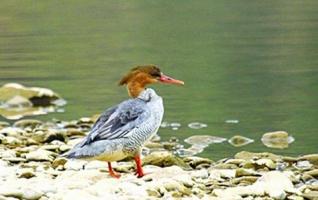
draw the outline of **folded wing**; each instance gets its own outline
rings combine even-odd
[[[150,116],[150,112],[148,107],[145,101],[138,99],[132,99],[123,102],[116,106],[110,108],[103,113],[98,119],[92,128],[91,132],[89,134],[86,138],[80,145],[83,146],[97,141],[104,140],[111,140],[123,138],[130,136],[132,130],[137,128]]]

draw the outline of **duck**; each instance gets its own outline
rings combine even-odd
[[[117,179],[121,175],[113,170],[111,163],[128,158],[133,158],[136,164],[136,174],[138,178],[145,176],[142,166],[141,155],[141,150],[144,143],[152,138],[157,132],[161,124],[164,113],[164,109],[162,97],[157,94],[154,89],[145,87],[151,84],[160,83],[180,85],[184,85],[184,82],[173,78],[163,74],[158,66],[154,65],[143,65],[132,68],[119,82],[119,86],[126,86],[128,94],[131,98],[109,108],[101,114],[92,127],[87,136],[63,156],[71,159],[98,160],[107,162],[109,175]]]

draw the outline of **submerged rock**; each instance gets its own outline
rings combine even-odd
[[[250,143],[254,142],[254,140],[243,136],[237,135],[235,136],[234,136],[227,141],[232,145],[236,147],[239,147],[244,146]]]
[[[24,116],[31,115],[36,115],[45,114],[48,112],[54,111],[54,106],[61,106],[65,105],[66,101],[61,98],[58,94],[49,89],[36,87],[26,87],[22,85],[15,83],[6,84],[0,88],[0,102],[4,102],[0,106],[0,114],[5,117],[9,119],[18,119]]]
[[[207,135],[194,135],[189,137],[184,140],[185,142],[192,145],[203,146],[207,146],[213,143],[221,143],[227,140],[226,139],[226,138],[219,137],[215,136]]]
[[[265,146],[272,148],[276,148],[281,149],[288,148],[288,145],[294,141],[294,139],[291,135],[290,137],[287,132],[283,131],[277,131],[275,132],[270,132],[266,133],[263,135],[261,140]]]
[[[193,122],[189,124],[188,123],[188,127],[193,129],[197,129],[206,128],[207,126],[208,125],[203,123],[197,122]]]

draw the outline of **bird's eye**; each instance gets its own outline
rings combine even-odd
[[[150,75],[155,78],[157,78],[161,77],[161,73],[156,71],[152,71],[154,72],[150,72]]]

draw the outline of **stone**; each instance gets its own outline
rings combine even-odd
[[[237,135],[235,136],[234,136],[228,140],[229,143],[235,147],[239,147],[244,146],[250,143],[254,142],[254,140],[243,136]]]
[[[318,169],[316,169],[309,171],[305,172],[306,175],[310,175],[310,176],[318,178]]]
[[[239,168],[234,172],[236,172],[235,175],[236,177],[249,176],[259,176],[261,175],[257,172],[251,169]]]
[[[226,178],[229,179],[234,178],[236,174],[236,170],[230,169],[209,169],[209,178],[215,180],[222,180],[222,178]]]
[[[19,178],[27,178],[27,179],[31,178],[35,176],[34,170],[31,168],[21,168],[23,169],[19,169],[17,172],[18,179]]]
[[[15,137],[8,136],[4,137],[0,135],[0,141],[1,143],[6,145],[9,146],[14,147],[21,146],[21,145],[23,142],[19,139]]]
[[[245,151],[242,151],[238,153],[233,156],[237,159],[250,160],[254,159],[267,158],[275,161],[276,160],[280,159],[281,157],[277,155],[271,153],[265,152],[261,153],[257,153]]]
[[[23,135],[25,131],[23,129],[14,127],[7,127],[0,130],[0,135],[7,136],[15,137],[19,137]]]
[[[32,103],[34,105],[44,106],[48,105],[52,105],[52,101],[56,100],[60,98],[60,96],[55,93],[51,90],[50,89],[34,87],[30,88],[24,87],[23,85],[15,83],[4,84],[0,89],[0,101],[4,101],[4,102],[16,96],[20,96],[24,98],[29,99]]]
[[[31,152],[25,155],[25,158],[29,161],[48,161],[52,162],[54,158],[56,155],[55,153],[48,151],[40,149],[37,150],[32,152]]]
[[[205,179],[209,177],[209,174],[207,170],[206,169],[202,169],[200,170],[196,170],[191,172],[191,177],[196,178],[198,178]]]
[[[298,158],[298,160],[307,160],[314,165],[318,166],[318,154],[308,154],[310,155],[305,155]]]
[[[38,126],[43,124],[44,123],[39,120],[31,119],[22,119],[24,120],[20,120],[14,123],[13,126],[15,127],[22,128],[31,127],[33,129],[37,127]]]
[[[313,200],[318,200],[318,191],[311,191],[304,193],[302,196],[306,198],[306,199]]]
[[[68,137],[77,136],[84,136],[86,135],[85,132],[84,133],[81,129],[77,128],[69,128],[67,129],[66,130],[66,134]]]
[[[153,152],[143,158],[143,164],[146,165],[153,165],[161,167],[166,167],[175,165],[184,168],[189,168],[189,166],[180,158],[176,156],[171,153],[163,151],[164,152]]]
[[[226,139],[226,138],[219,137],[215,136],[207,135],[195,135],[190,137],[189,137],[186,139],[184,141],[189,144],[194,145],[207,146],[213,143],[221,143],[227,140]]]
[[[257,160],[256,159],[255,164],[257,164],[259,166],[265,166],[269,168],[270,169],[274,169],[276,168],[276,164],[270,159],[266,158],[262,158]]]
[[[239,186],[231,188],[221,189],[216,189],[212,192],[220,198],[227,199],[242,199],[242,196],[247,196],[251,195],[256,196],[262,196],[266,194],[275,199],[286,199],[286,192],[291,193],[298,193],[294,187],[292,183],[286,175],[280,172],[275,171],[271,171],[266,173],[255,182],[254,184],[246,186]]]
[[[313,167],[313,163],[312,165],[308,160],[304,160],[300,161],[297,161],[293,166],[298,170],[304,171],[309,170]]]
[[[189,156],[191,157],[187,157],[183,158],[184,162],[185,162],[191,166],[191,167],[195,169],[200,165],[201,165],[205,164],[209,166],[210,165],[214,162],[213,161],[209,159],[205,158],[198,157],[194,156]]]
[[[270,132],[266,133],[263,135],[261,140],[265,146],[272,148],[276,148],[281,149],[288,148],[288,145],[294,141],[294,138],[288,135],[288,133],[284,131],[277,131],[273,132]]]
[[[10,123],[4,121],[0,121],[0,131],[2,129],[10,126]]]
[[[52,166],[54,169],[60,166],[64,167],[65,164],[68,160],[66,158],[62,157],[59,157],[57,158],[52,162]]]
[[[32,188],[26,188],[22,190],[22,198],[28,200],[36,200],[40,199],[40,198],[43,194],[43,193]]]
[[[65,105],[66,101],[62,99],[59,95],[50,90],[51,89],[32,87],[33,88],[28,88],[16,83],[10,83],[5,85],[0,88],[0,102],[4,102],[0,107],[0,114],[8,119],[12,119],[14,120],[19,119],[25,116],[46,114],[46,113],[54,111],[54,106],[61,106]]]

